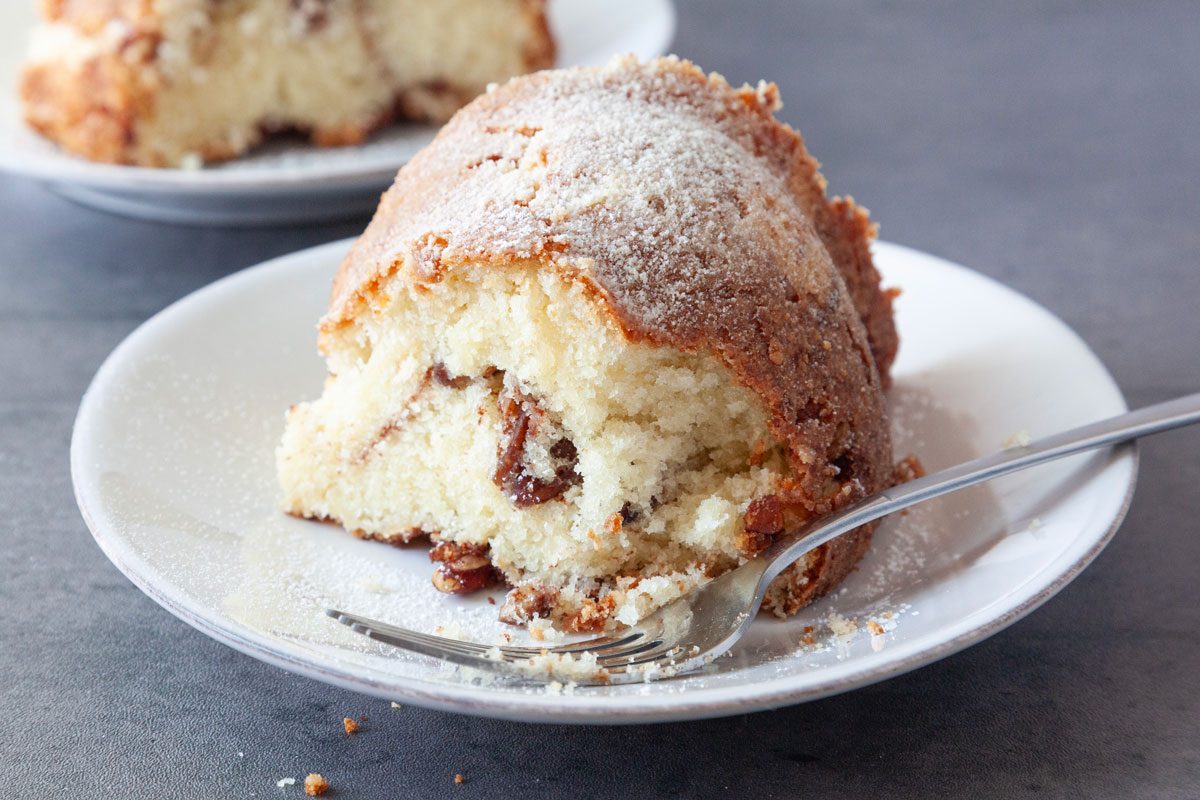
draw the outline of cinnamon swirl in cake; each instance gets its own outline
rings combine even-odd
[[[28,124],[70,152],[98,161],[149,166],[178,166],[237,157],[275,131],[298,131],[322,146],[356,143],[394,117],[442,122],[491,83],[553,65],[554,53],[542,0],[43,0],[44,23],[36,32],[20,87]]]
[[[429,539],[436,586],[447,592],[468,592],[498,581],[511,587],[501,617],[511,623],[546,617],[567,630],[598,630],[614,622],[628,623],[760,551],[781,534],[888,485],[893,465],[884,393],[897,344],[889,293],[882,289],[868,249],[874,226],[850,199],[827,199],[824,180],[797,132],[773,117],[779,101],[773,84],[736,88],[682,60],[620,58],[601,68],[544,72],[514,80],[478,98],[453,118],[434,142],[404,167],[337,275],[318,339],[330,371],[321,397],[292,407],[277,458],[285,508],[298,516],[334,520],[359,536],[395,543]],[[841,581],[868,548],[871,531],[864,527],[809,554],[773,583],[765,606],[781,615],[794,612]]]

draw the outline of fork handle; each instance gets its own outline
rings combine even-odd
[[[755,560],[762,559],[764,576],[760,581],[761,588],[804,554],[848,531],[892,513],[943,495],[1037,465],[1083,452],[1132,440],[1144,436],[1200,422],[1200,392],[1130,412],[1040,439],[1027,445],[1009,448],[896,486],[871,496],[792,534],[780,537]]]

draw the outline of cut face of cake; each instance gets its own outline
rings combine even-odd
[[[870,259],[868,217],[849,200],[827,200],[823,182],[797,133],[774,119],[775,87],[735,88],[683,61],[618,59],[603,68],[540,73],[513,81],[468,105],[401,173],[340,269],[318,339],[330,372],[321,398],[292,407],[277,458],[285,508],[295,515],[336,521],[359,536],[397,543],[429,537],[437,588],[463,593],[500,581],[512,587],[500,617],[517,624],[540,616],[574,632],[630,622],[762,550],[777,536],[886,486],[893,474],[883,385],[897,345],[890,304]],[[841,581],[867,548],[870,531],[863,528],[815,551],[775,580],[765,604],[778,614],[790,614]]]
[[[294,130],[310,135],[317,144],[353,144],[394,117],[443,122],[490,83],[553,65],[554,53],[541,0],[43,0],[45,23],[36,31],[21,87],[27,122],[67,150],[94,160],[150,166],[172,166],[239,156],[273,130]]]

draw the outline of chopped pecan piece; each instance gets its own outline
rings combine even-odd
[[[548,450],[555,470],[553,479],[545,480],[530,474],[526,461],[526,450],[531,438],[536,436],[550,423],[545,412],[532,397],[518,389],[508,388],[497,397],[502,421],[502,433],[494,482],[515,505],[522,508],[544,503],[559,497],[581,479],[577,472],[578,454],[574,443],[566,437],[559,438]]]
[[[488,556],[489,547],[485,544],[447,542],[438,543],[430,552],[431,561],[440,562],[432,576],[432,582],[439,591],[456,594],[474,592],[495,582],[497,576]]]
[[[740,550],[748,555],[754,555],[765,549],[784,529],[784,506],[777,495],[767,495],[755,499],[750,503],[744,516],[744,530],[739,539],[738,545]]]
[[[485,565],[484,567],[467,571],[455,570],[451,565],[441,565],[434,570],[432,577],[432,582],[436,589],[444,593],[453,594],[463,594],[477,591],[486,587],[491,581],[491,569]]]

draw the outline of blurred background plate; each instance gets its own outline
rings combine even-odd
[[[6,0],[0,4],[0,169],[46,182],[57,193],[81,203],[118,214],[159,221],[204,225],[258,225],[348,218],[370,213],[399,167],[433,138],[439,128],[433,125],[402,123],[389,126],[359,147],[321,148],[296,140],[280,140],[256,149],[248,156],[200,170],[156,169],[94,163],[65,153],[23,125],[16,89],[21,60],[34,19],[35,0]],[[551,25],[559,47],[558,66],[602,64],[616,53],[632,53],[644,59],[665,53],[675,30],[675,15],[671,0],[550,0]]]

